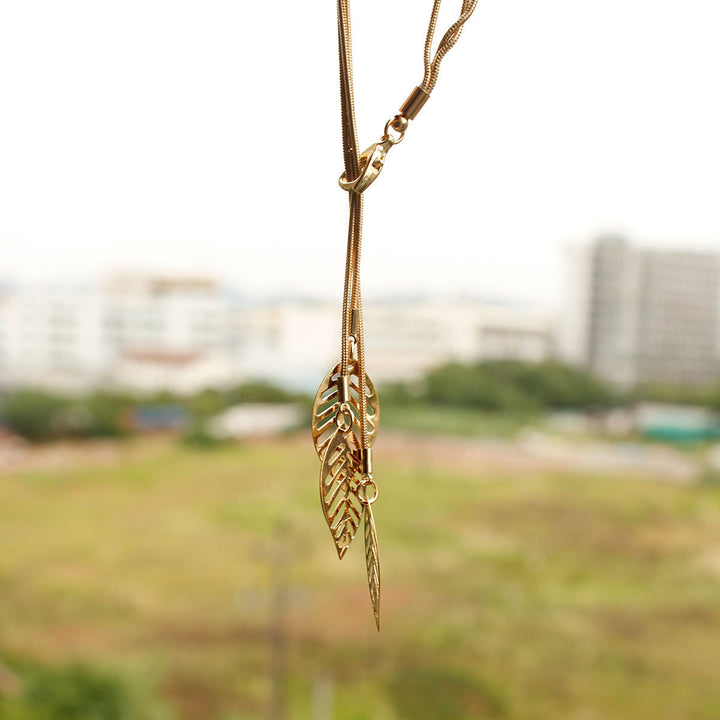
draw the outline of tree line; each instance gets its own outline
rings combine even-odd
[[[444,406],[474,409],[479,411],[529,414],[563,409],[591,411],[648,400],[675,403],[698,404],[720,410],[720,388],[660,386],[639,386],[628,392],[619,392],[587,371],[555,361],[535,363],[496,359],[469,364],[451,363],[432,370],[419,382],[388,384],[381,388],[381,403],[386,406]],[[97,391],[82,397],[74,397],[33,389],[17,389],[0,395],[0,427],[30,440],[39,442],[66,437],[122,437],[138,431],[137,413],[143,409],[166,408],[182,413],[187,425],[195,430],[202,427],[207,419],[234,405],[252,402],[295,402],[310,405],[311,397],[262,382],[253,382],[222,390],[208,389],[188,397],[164,393],[142,397],[125,393]]]
[[[253,382],[222,390],[207,389],[190,396],[181,396],[166,392],[143,396],[120,392],[96,391],[83,396],[70,396],[38,389],[22,388],[0,394],[0,427],[33,442],[42,442],[63,438],[125,437],[138,431],[143,411],[163,408],[172,411],[179,426],[196,427],[211,417],[234,405],[255,402],[271,403],[307,401],[306,397],[262,382]]]

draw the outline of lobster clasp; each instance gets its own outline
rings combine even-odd
[[[389,149],[394,144],[389,138],[375,143],[366,149],[359,157],[359,175],[353,180],[348,180],[344,171],[338,181],[341,188],[347,191],[352,192],[361,193],[371,185],[381,172]]]
[[[401,142],[408,125],[408,119],[400,114],[386,122],[383,135],[380,140],[369,147],[359,156],[359,172],[357,178],[351,181],[347,179],[345,171],[339,178],[339,186],[349,192],[361,193],[370,186],[381,172],[388,152],[391,147]]]

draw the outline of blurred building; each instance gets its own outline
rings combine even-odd
[[[169,390],[180,392],[194,391],[199,385],[218,386],[237,373],[216,357],[232,358],[226,351],[231,311],[225,292],[212,281],[204,278],[164,278],[129,275],[115,277],[91,287],[61,286],[26,287],[6,291],[0,302],[0,383],[4,385],[27,385],[79,392],[95,387],[113,385],[150,391]]]
[[[239,379],[231,357],[207,352],[137,351],[124,353],[120,356],[115,364],[111,379],[113,385],[148,394],[166,391],[183,395],[192,395],[205,389],[229,386]]]
[[[73,392],[98,387],[114,387],[151,393],[165,390],[178,393],[193,393],[205,387],[222,387],[252,379],[260,379],[311,392],[340,357],[340,302],[304,301],[242,302],[236,294],[207,278],[167,278],[126,275],[89,287],[20,288],[6,293],[0,301],[0,385],[33,385]],[[428,369],[450,361],[466,362],[504,358],[538,362],[553,353],[552,318],[546,313],[524,307],[466,300],[406,300],[367,303],[365,310],[368,369],[375,382],[420,378]]]
[[[561,354],[568,360],[585,366],[600,376],[622,388],[640,383],[703,384],[714,382],[720,377],[718,325],[720,305],[720,256],[707,252],[637,248],[623,238],[605,236],[586,246],[572,248],[570,252],[569,292],[560,341]]]
[[[363,308],[368,372],[376,383],[419,379],[430,369],[448,362],[473,362],[485,359],[514,359],[536,362],[547,358],[554,353],[553,322],[549,313],[520,306],[493,304],[471,300],[420,300],[369,301]],[[271,380],[281,379],[299,389],[314,390],[322,377],[340,359],[340,303],[287,302],[271,304],[251,310],[246,318],[246,367],[250,375]]]
[[[554,354],[553,320],[550,314],[541,310],[519,306],[466,300],[422,301],[370,303],[365,310],[366,344],[369,368],[375,382],[418,378],[434,367],[450,362],[468,363],[483,360],[508,359],[539,363]]]
[[[103,302],[95,289],[79,291],[65,288],[27,288],[20,290],[6,290],[0,301],[0,385],[33,385],[43,387],[60,387],[81,392],[106,373],[112,350],[103,329]]]
[[[209,434],[218,439],[242,438],[264,436],[271,436],[297,428],[301,426],[305,418],[304,408],[293,404],[272,404],[248,403],[229,408],[210,420],[208,427]]]

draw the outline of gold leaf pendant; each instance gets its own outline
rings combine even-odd
[[[339,364],[328,373],[317,391],[312,414],[312,436],[316,451],[322,462],[320,474],[320,493],[321,505],[339,557],[343,558],[356,534],[362,518],[364,525],[365,556],[370,597],[376,625],[379,631],[380,577],[378,542],[371,505],[377,498],[377,487],[372,478],[370,447],[374,442],[377,433],[380,409],[376,391],[370,379],[365,376],[365,443],[361,441],[361,420],[362,416],[361,387],[357,361],[353,359],[348,364],[348,375],[343,378]]]
[[[371,503],[367,502],[364,505],[364,528],[365,550],[368,584],[369,592],[375,620],[378,631],[380,630],[379,608],[380,604],[380,573],[378,543]]]
[[[362,504],[360,499],[359,490],[362,480],[358,458],[348,441],[352,433],[337,429],[327,445],[323,459],[320,476],[320,493],[322,509],[331,532],[339,558],[343,558],[358,529],[362,513]]]
[[[338,384],[341,378],[341,367],[339,363],[325,377],[316,394],[313,406],[311,427],[314,446],[321,460],[338,427],[338,418],[342,404]],[[350,420],[351,430],[349,441],[355,449],[360,449],[360,386],[357,361],[351,360],[348,365],[348,395],[347,404],[352,416],[340,421],[344,427],[346,420]],[[377,394],[371,379],[366,375],[367,444],[370,448],[374,443],[377,433],[380,415],[380,408]]]
[[[360,270],[360,251],[362,238],[363,194],[375,180],[383,168],[388,151],[402,140],[409,125],[427,101],[436,83],[440,62],[457,41],[465,23],[475,10],[478,0],[463,0],[461,14],[440,40],[433,57],[431,51],[441,0],[435,0],[425,44],[425,73],[422,83],[413,90],[396,115],[386,122],[381,139],[359,155],[354,105],[349,0],[337,0],[343,153],[345,169],[339,180],[339,186],[349,193],[349,219],[343,300],[341,346],[342,362],[327,375],[316,394],[312,417],[312,436],[316,451],[321,460],[320,492],[323,511],[331,531],[339,557],[343,557],[358,528],[361,516],[364,520],[365,551],[369,588],[375,620],[379,631],[380,576],[377,538],[371,506],[377,498],[378,489],[373,479],[371,448],[378,430],[379,406],[374,386],[366,375]]]

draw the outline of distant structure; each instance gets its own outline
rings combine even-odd
[[[586,367],[601,377],[620,387],[631,387],[639,383],[665,383],[683,385],[700,385],[714,382],[720,378],[720,363],[718,335],[720,306],[720,256],[710,252],[641,248],[634,246],[622,237],[603,236],[586,246],[573,247],[570,252],[569,291],[560,336],[560,354],[567,360]]]
[[[485,360],[509,359],[530,362],[540,362],[554,355],[555,349],[553,317],[543,310],[508,304],[497,304],[470,300],[420,301],[407,301],[368,303],[365,310],[366,344],[369,370],[375,382],[415,379],[421,378],[428,370],[448,362],[470,363]]]
[[[449,362],[473,362],[485,359],[514,359],[536,362],[547,358],[554,353],[553,319],[549,313],[527,307],[468,300],[427,299],[366,301],[364,305],[364,322],[369,374],[375,383],[418,380],[430,369]],[[237,315],[238,338],[242,338],[243,367],[248,376],[281,382],[303,390],[314,391],[325,373],[340,360],[339,303],[304,301],[284,301],[248,307]]]
[[[0,297],[0,388],[33,385],[66,392],[82,392],[95,388],[115,388],[147,393],[162,391],[189,394],[205,388],[221,388],[249,380],[265,380],[311,393],[340,356],[339,302],[291,300],[249,303],[211,279],[122,275],[88,287],[28,287],[6,290]],[[370,374],[376,383],[418,379],[431,368],[451,361],[470,362],[487,359],[543,360],[554,353],[553,324],[550,314],[526,307],[469,300],[420,300],[368,302],[364,311]]]
[[[228,367],[226,346],[233,341],[226,329],[230,326],[228,304],[221,289],[214,281],[204,278],[172,278],[123,275],[89,287],[42,286],[6,290],[0,301],[0,386],[35,386],[71,392],[80,392],[97,387],[123,387],[151,392],[164,390],[188,392],[229,383],[237,374],[237,367]]]
[[[208,426],[209,434],[217,439],[239,439],[253,437],[273,436],[302,426],[305,416],[304,408],[295,404],[280,404],[246,403],[229,408],[212,419]]]

